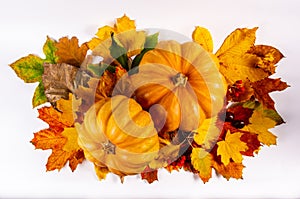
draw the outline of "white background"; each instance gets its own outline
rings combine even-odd
[[[229,0],[169,1],[157,0],[145,1],[137,0],[133,1],[67,0],[25,0],[10,0],[6,1],[2,0],[0,6],[0,135],[0,198],[30,198],[34,197],[85,198],[101,197],[108,198],[130,197],[137,198],[191,198],[199,197],[218,198],[246,197],[289,198],[300,197],[299,183],[300,179],[300,144],[299,105],[300,97],[299,90],[300,76],[299,61],[300,29],[299,24],[300,14],[300,2],[296,0],[253,0],[249,1]],[[81,42],[88,41],[96,32],[98,27],[112,23],[115,18],[120,17],[125,13],[135,20],[138,28],[161,28],[173,30],[189,37],[197,24],[210,30],[214,39],[215,49],[220,46],[225,37],[237,27],[260,27],[257,32],[257,44],[266,44],[274,46],[281,50],[285,57],[279,64],[276,77],[280,77],[291,85],[285,92],[271,94],[275,99],[277,108],[288,123],[272,130],[279,137],[277,146],[263,147],[257,158],[245,158],[244,180],[226,180],[215,176],[205,185],[191,174],[183,172],[174,172],[170,174],[162,170],[159,175],[159,181],[149,185],[135,176],[126,178],[123,185],[116,176],[109,175],[107,180],[99,182],[90,163],[86,162],[73,173],[67,167],[59,172],[46,172],[45,165],[50,151],[35,150],[30,143],[34,133],[48,126],[37,118],[37,110],[31,108],[31,100],[36,84],[24,84],[14,73],[8,65],[17,59],[30,53],[42,55],[42,47],[47,35],[57,39],[63,36],[78,36]]]

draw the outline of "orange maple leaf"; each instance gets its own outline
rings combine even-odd
[[[47,171],[58,169],[59,170],[64,167],[69,160],[69,166],[73,172],[79,163],[81,163],[84,159],[84,154],[82,149],[78,146],[77,141],[77,132],[73,126],[74,122],[72,110],[70,107],[72,106],[72,95],[69,100],[62,99],[57,102],[57,106],[61,112],[60,112],[52,107],[44,107],[38,110],[39,112],[39,118],[48,123],[49,124],[49,128],[40,131],[34,134],[34,138],[30,141],[35,147],[37,149],[47,150],[48,149],[52,149],[52,152],[48,159],[48,161],[46,165]]]
[[[242,177],[244,165],[240,163],[230,162],[226,167],[224,164],[220,164],[215,161],[213,161],[213,168],[220,174],[225,178],[228,180],[231,178],[239,179],[243,179]]]
[[[148,167],[147,166],[143,173],[141,173],[142,180],[143,179],[148,180],[146,181],[150,184],[157,180],[158,182],[158,178],[157,175],[158,171],[157,170],[153,170]]]
[[[56,55],[59,57],[58,62],[59,63],[66,63],[74,66],[78,66],[79,67],[84,60],[88,49],[88,47],[87,43],[83,43],[79,48],[78,41],[79,40],[75,37],[72,37],[70,40],[68,37],[63,37],[56,43],[55,44],[56,49],[57,47]]]

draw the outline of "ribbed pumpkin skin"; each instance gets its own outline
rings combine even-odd
[[[121,176],[126,175],[140,173],[144,170],[148,163],[152,160],[159,150],[159,144],[158,135],[154,127],[150,114],[142,110],[141,106],[134,100],[121,95],[118,95],[111,98],[100,101],[95,104],[89,109],[85,115],[84,121],[82,125],[77,125],[79,139],[78,140],[80,145],[84,150],[87,159],[99,166],[106,166],[113,172]]]
[[[160,104],[150,111],[155,124],[159,123],[165,117],[166,121],[162,131],[169,132],[178,128],[185,131],[191,131],[197,129],[204,119],[214,116],[223,106],[226,88],[223,79],[217,68],[215,63],[209,54],[197,44],[193,42],[188,42],[181,45],[175,41],[165,41],[159,43],[155,49],[146,53],[141,61],[138,73],[130,77],[135,90],[135,97],[144,109],[148,109],[155,104]],[[175,85],[174,78],[178,73],[187,79],[186,85]]]

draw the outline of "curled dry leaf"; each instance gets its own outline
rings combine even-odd
[[[69,98],[69,93],[74,93],[75,87],[75,79],[78,69],[77,67],[67,64],[64,63],[60,64],[54,64],[44,63],[44,72],[42,76],[45,92],[45,94],[49,102],[53,103],[59,100],[60,98],[67,99]]]

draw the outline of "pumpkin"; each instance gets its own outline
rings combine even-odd
[[[106,167],[112,172],[120,176],[141,173],[149,163],[156,155],[159,149],[159,142],[158,135],[155,129],[149,113],[142,110],[141,106],[133,99],[120,95],[119,95],[96,102],[86,113],[82,125],[77,124],[76,126],[78,130],[78,142],[84,151],[86,158],[91,161],[97,166],[102,167]]]
[[[140,103],[143,108],[149,111],[157,129],[166,132],[173,131],[179,129],[185,131],[192,131],[198,128],[205,118],[209,118],[217,114],[224,105],[224,99],[226,92],[226,86],[223,78],[218,70],[217,63],[213,60],[212,56],[199,45],[193,42],[189,42],[181,44],[175,41],[163,41],[158,44],[156,48],[146,53],[141,62],[137,74],[129,76],[134,91],[135,99]]]

